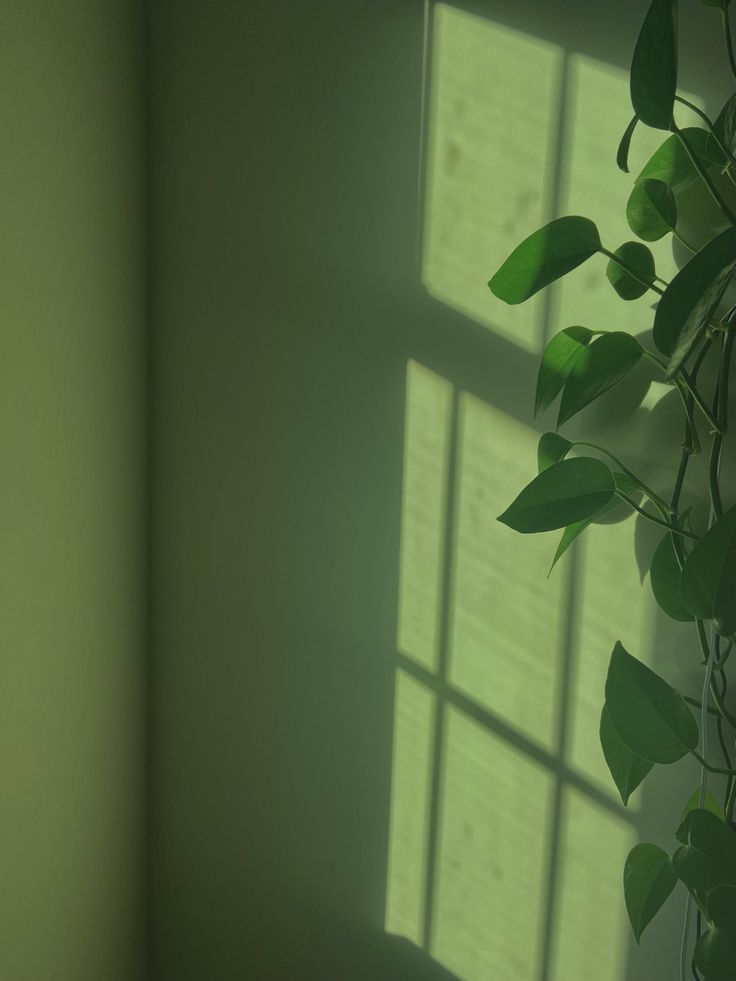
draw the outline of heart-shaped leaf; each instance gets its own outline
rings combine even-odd
[[[623,300],[633,300],[639,298],[647,291],[655,276],[655,267],[654,258],[650,250],[639,242],[630,241],[623,244],[615,250],[614,255],[620,258],[624,264],[633,270],[639,278],[635,278],[626,268],[613,259],[609,260],[606,270],[606,276],[616,292]]]
[[[723,929],[715,928],[710,928],[698,939],[694,953],[694,963],[703,976],[703,981],[733,981],[734,971],[736,964],[736,935]]]
[[[534,419],[547,409],[562,389],[578,357],[589,343],[594,333],[583,326],[571,326],[557,333],[548,343],[543,354],[538,374],[535,400]]]
[[[616,159],[618,168],[625,173],[629,173],[628,158],[632,136],[638,122],[638,117],[634,115],[625,130],[618,147]]]
[[[635,184],[627,203],[626,213],[629,226],[633,232],[645,241],[656,241],[675,229],[677,222],[677,206],[674,194],[669,186],[661,181],[650,179],[645,179]]]
[[[630,795],[648,774],[653,767],[653,763],[642,759],[636,755],[620,737],[612,723],[607,706],[604,704],[601,715],[599,734],[604,757],[622,800],[623,804],[627,805]]]
[[[653,336],[656,345],[662,353],[669,356],[668,375],[672,376],[692,350],[705,330],[721,299],[736,268],[736,227],[730,227],[715,237],[696,254],[674,277],[662,296],[655,313]]]
[[[654,128],[669,130],[672,119],[677,80],[677,0],[654,0],[651,4],[638,38],[633,57],[630,76],[630,87],[632,106],[637,116],[646,124]]]
[[[538,468],[539,473],[556,463],[564,459],[572,446],[572,442],[568,440],[556,433],[551,432],[547,432],[540,437],[537,450]]]
[[[491,290],[498,298],[510,304],[521,303],[543,288],[577,267],[601,249],[601,244],[596,225],[589,219],[579,216],[568,216],[556,219],[539,229],[517,246],[488,283]]]
[[[678,833],[679,837],[685,836],[687,843],[673,854],[673,863],[677,875],[694,894],[702,906],[710,891],[720,884],[736,885],[736,836],[716,815],[705,809],[696,808],[688,813]]]
[[[725,816],[722,809],[709,790],[706,790],[705,799],[703,806],[700,805],[700,786],[693,791],[682,812],[679,825],[675,835],[676,839],[685,845],[688,844],[689,822],[689,814],[695,810],[704,809],[715,815],[718,819],[725,823]]]
[[[642,843],[635,846],[628,855],[624,869],[624,890],[626,907],[636,940],[639,942],[644,929],[660,909],[676,885],[677,879],[670,857],[664,850],[653,844]]]
[[[656,179],[668,185],[677,195],[701,179],[678,136],[674,133],[658,148],[637,177],[637,183],[645,179]],[[713,163],[712,156],[707,149],[708,140],[710,135],[706,130],[695,127],[688,127],[680,131],[698,158],[703,160],[704,165],[708,166]],[[722,154],[718,157],[722,161]]]
[[[680,579],[681,573],[670,534],[666,533],[662,538],[654,554],[650,568],[650,581],[653,593],[660,608],[672,619],[682,622],[689,622],[695,619],[684,604],[680,590]]]
[[[654,672],[627,652],[621,643],[617,642],[612,652],[605,688],[605,698],[613,726],[635,754],[648,761],[660,763],[675,762],[697,747],[699,739],[698,724],[682,696]]]
[[[638,341],[632,336],[623,332],[612,332],[601,335],[582,351],[573,364],[563,391],[557,423],[558,427],[605,392],[620,382],[633,368],[642,356],[643,350]]]
[[[522,533],[533,533],[561,528],[594,514],[612,499],[615,489],[613,476],[609,468],[600,461],[592,458],[576,458],[562,461],[551,466],[538,475],[517,497],[510,507],[496,519]]]
[[[713,525],[702,539],[698,541],[686,561],[680,578],[680,588],[683,601],[687,609],[696,617],[715,620],[718,632],[725,635],[736,633],[736,506],[732,508]]]

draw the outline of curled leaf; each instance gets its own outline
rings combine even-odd
[[[556,433],[552,432],[547,432],[540,437],[537,450],[538,468],[539,473],[556,463],[560,462],[566,456],[573,444],[568,440]]]
[[[632,136],[638,122],[638,117],[634,115],[624,131],[618,147],[616,159],[618,168],[625,173],[629,173],[628,158]]]

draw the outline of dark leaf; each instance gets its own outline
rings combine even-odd
[[[648,761],[660,763],[675,762],[697,747],[699,739],[698,725],[682,696],[654,672],[627,652],[621,643],[617,641],[611,656],[605,688],[605,698],[614,727],[635,754]]]
[[[636,940],[639,942],[643,931],[662,906],[676,885],[677,879],[670,857],[664,850],[653,844],[642,843],[635,846],[629,854],[624,867],[624,890],[626,907]]]
[[[673,856],[673,863],[678,876],[695,895],[702,904],[710,891],[721,884],[736,885],[736,837],[721,819],[708,810],[696,808],[687,814],[678,832],[678,840],[685,838],[687,844],[677,850]]]
[[[638,122],[638,117],[634,115],[625,130],[618,147],[616,160],[618,168],[625,173],[629,173],[628,158],[632,136]]]
[[[736,150],[736,93],[727,100],[714,123],[714,129],[721,144],[733,154]],[[710,157],[714,158],[716,162],[720,161],[724,167],[727,161],[712,134],[709,133],[706,144],[706,151]]]
[[[726,930],[714,927],[708,930],[698,939],[694,953],[694,963],[703,976],[703,981],[733,981],[736,965],[736,935]]]
[[[561,528],[594,514],[612,499],[615,488],[613,476],[609,468],[599,460],[588,458],[581,458],[562,461],[551,466],[538,475],[518,496],[508,509],[497,520],[523,533],[533,533]]]
[[[538,445],[537,456],[539,473],[556,463],[564,459],[573,444],[568,440],[554,432],[549,432],[541,435]]]
[[[693,616],[685,606],[683,602],[680,590],[680,577],[681,573],[670,534],[666,533],[662,538],[654,554],[650,569],[650,580],[653,593],[659,606],[668,616],[677,621],[686,622],[694,620]]]
[[[700,802],[700,786],[693,791],[682,812],[679,825],[675,835],[677,840],[686,845],[688,842],[689,814],[695,810],[701,809]],[[725,822],[725,816],[722,809],[709,790],[706,790],[705,799],[702,809],[707,810],[723,822]]]
[[[645,179],[635,184],[628,201],[626,211],[628,223],[632,231],[642,239],[648,241],[656,241],[675,229],[677,222],[677,206],[674,194],[669,186],[661,181],[650,179]]]
[[[562,330],[551,339],[545,348],[540,365],[537,382],[534,415],[535,420],[552,403],[563,387],[577,358],[589,343],[594,333],[583,326],[572,326]]]
[[[618,257],[640,277],[636,278],[620,264],[613,259],[609,260],[606,270],[606,276],[618,295],[625,300],[634,300],[646,293],[655,276],[655,265],[653,255],[647,247],[638,242],[631,241],[623,244],[615,250],[614,255]]]
[[[524,301],[549,284],[574,269],[600,250],[601,244],[596,225],[589,219],[578,216],[569,216],[556,219],[539,229],[517,246],[488,283],[491,290],[498,298],[510,304],[516,304]]]
[[[736,885],[720,885],[711,890],[707,898],[707,915],[710,922],[715,926],[731,934],[736,934]]]
[[[736,632],[736,506],[725,513],[696,544],[685,562],[680,581],[681,596],[686,607],[696,617],[715,620],[718,632],[727,636]]]
[[[630,78],[631,101],[635,114],[646,124],[655,128],[669,130],[672,119],[677,80],[677,0],[654,0],[651,4],[638,38],[632,62]]]
[[[634,367],[642,355],[642,347],[634,337],[624,332],[612,332],[601,335],[580,353],[573,365],[563,391],[558,417],[557,426],[561,425],[582,409],[622,380]]]
[[[627,805],[630,795],[648,774],[653,767],[653,763],[642,759],[635,754],[621,738],[612,724],[607,706],[604,704],[601,715],[599,734],[602,749],[607,765],[622,799],[623,804]]]
[[[690,353],[704,332],[720,301],[736,268],[736,227],[730,227],[718,235],[700,250],[673,278],[660,300],[655,313],[653,335],[655,343],[661,352],[670,357],[668,375],[672,375]]]

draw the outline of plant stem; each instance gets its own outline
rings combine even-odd
[[[733,823],[733,817],[734,805],[736,801],[736,780],[732,780],[728,797],[725,808],[725,817],[729,823]]]
[[[736,160],[729,150],[721,141],[715,129],[714,125],[706,114],[697,106],[688,100],[680,96],[676,95],[674,100],[686,106],[698,115],[706,124],[719,149],[732,165],[736,165]]]
[[[691,533],[651,514],[643,509],[624,493],[617,489],[615,492],[617,496],[644,517],[650,521],[663,527],[673,534],[680,535],[698,542],[698,536]]]
[[[715,767],[711,765],[695,750],[690,750],[691,754],[700,764],[706,770],[710,773],[721,774],[732,776],[736,775],[736,770],[724,768]]]
[[[634,279],[642,285],[656,292],[661,296],[665,291],[655,285],[653,281],[649,281],[645,279],[631,266],[606,248],[602,247],[599,250],[612,261],[616,263]]]
[[[612,453],[604,448],[592,443],[585,441],[580,441],[574,440],[573,445],[583,446],[594,449],[604,454],[610,459],[626,474],[638,485],[645,494],[658,508],[664,515],[673,513],[669,505],[651,489],[619,459]]]
[[[731,34],[728,9],[725,4],[721,9],[722,24],[723,28],[729,64],[732,74],[736,80],[736,59],[734,55],[734,49]]]
[[[696,405],[699,407],[711,426],[713,431],[717,433],[721,433],[721,429],[719,423],[713,415],[695,386],[693,381],[690,376],[684,368],[680,368],[679,373],[685,386],[692,397]]]
[[[729,330],[724,337],[721,362],[714,406],[719,426],[712,443],[709,461],[709,485],[711,504],[714,513],[717,519],[723,516],[723,506],[720,491],[719,482],[723,443],[723,435],[725,431],[727,422],[729,371],[735,333],[735,328],[731,324]]]
[[[727,219],[731,225],[736,225],[736,217],[722,198],[695,153],[680,129],[672,122],[672,129],[677,135],[685,150],[694,168],[705,184],[714,201]]]
[[[693,707],[702,708],[702,702],[694,697],[683,695],[684,700]],[[708,713],[717,717],[720,718],[720,716],[716,709],[714,709],[709,706],[707,708]]]

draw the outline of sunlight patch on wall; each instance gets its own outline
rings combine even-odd
[[[571,702],[571,761],[614,798],[616,793],[597,738],[601,710],[604,698],[604,686],[611,652],[616,640],[620,640],[629,652],[644,662],[650,662],[653,643],[654,617],[653,600],[648,582],[641,583],[635,557],[635,519],[630,515],[625,521],[612,525],[590,525],[581,538],[578,556],[579,587],[574,636],[575,669]],[[630,810],[638,807],[638,794],[629,803]]]
[[[447,381],[414,361],[407,364],[401,545],[400,552],[400,583],[398,637],[398,649],[430,669],[435,669],[438,653],[442,565],[445,528],[445,510],[452,388]]]
[[[554,742],[557,724],[558,677],[562,653],[561,618],[564,608],[562,593],[565,577],[558,568],[550,580],[546,579],[555,545],[549,535],[520,536],[495,520],[536,470],[536,431],[474,397],[462,395],[460,405],[460,427],[457,484],[457,509],[451,616],[450,681],[526,735],[549,748]]]
[[[510,307],[493,297],[486,283],[514,245],[550,218],[550,185],[554,175],[553,158],[559,121],[557,117],[563,53],[559,47],[511,30],[439,2],[434,9],[422,280],[432,295],[527,350],[539,351],[543,342],[542,297],[538,297],[520,306]]]
[[[632,115],[628,72],[583,55],[571,54],[568,61],[568,80],[563,118],[565,135],[562,159],[559,213],[583,215],[596,222],[604,245],[612,251],[625,241],[638,240],[626,221],[626,205],[637,174],[668,134],[639,125],[634,133],[629,160],[630,173],[624,173],[616,166],[616,152],[619,140]],[[636,334],[651,327],[653,315],[650,307],[657,298],[651,291],[634,301],[623,302],[615,293],[605,275],[608,260],[603,256],[594,256],[584,265],[559,282],[553,291],[552,330],[556,331],[572,324],[582,324],[592,329],[621,330]],[[658,275],[669,281],[678,268],[673,257],[671,235],[657,242],[645,244],[653,251]],[[699,105],[701,101],[691,95],[690,100]]]
[[[545,891],[544,887],[553,783],[551,775],[459,712],[450,709],[444,752],[443,783],[435,926],[430,953],[465,981],[497,981],[501,978],[530,979],[536,977],[540,957]]]
[[[594,979],[598,981],[622,981],[625,975],[625,964],[629,929],[621,884],[622,869],[628,852],[636,841],[636,832],[624,819],[616,817],[575,790],[567,789],[563,799],[563,837],[561,845],[557,927],[554,934],[550,981],[571,981],[575,979]]]
[[[421,946],[425,903],[427,843],[435,697],[421,684],[399,669],[396,674],[394,726],[394,741],[386,913],[386,930],[404,936]]]

